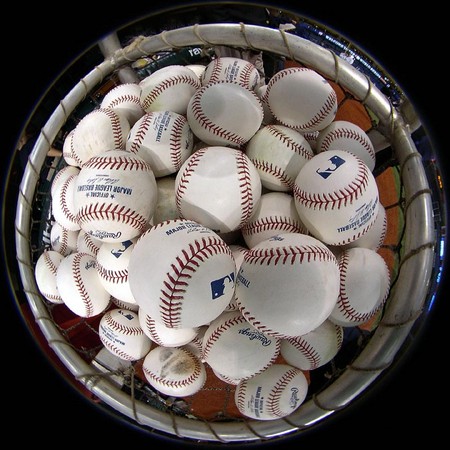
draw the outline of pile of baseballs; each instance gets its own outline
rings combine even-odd
[[[386,216],[374,178],[375,150],[367,134],[355,124],[337,119],[337,96],[330,83],[314,70],[300,67],[283,69],[266,82],[250,62],[236,58],[215,58],[200,71],[176,64],[159,69],[137,84],[122,84],[109,91],[100,106],[82,118],[64,140],[63,165],[51,183],[52,213],[51,247],[41,254],[35,266],[36,283],[43,297],[51,303],[64,304],[73,314],[85,318],[101,316],[98,331],[102,344],[117,358],[140,363],[147,382],[163,396],[192,396],[204,386],[208,372],[235,386],[235,403],[242,415],[263,421],[285,417],[298,408],[309,394],[306,373],[332,361],[342,346],[345,327],[353,327],[368,321],[384,306],[390,287],[390,271],[378,252],[386,232]]]

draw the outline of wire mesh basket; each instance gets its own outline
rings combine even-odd
[[[49,345],[76,380],[101,402],[117,414],[144,429],[190,441],[218,443],[249,443],[296,435],[318,424],[353,402],[391,366],[426,307],[435,288],[441,233],[433,212],[434,198],[422,157],[414,142],[408,112],[408,100],[400,95],[394,100],[381,91],[371,78],[332,51],[297,35],[262,26],[235,23],[231,24],[205,24],[182,27],[149,36],[138,36],[128,45],[112,52],[75,84],[48,118],[32,149],[22,178],[16,211],[15,234],[17,257],[21,283],[36,322]],[[205,55],[219,45],[242,50],[260,51],[286,62],[311,68],[322,74],[342,94],[341,99],[356,103],[368,121],[366,128],[377,139],[385,143],[374,172],[380,187],[380,200],[388,213],[388,228],[391,232],[379,250],[388,262],[393,275],[389,297],[383,310],[374,321],[347,331],[343,349],[324,369],[310,375],[310,387],[307,398],[297,411],[285,418],[271,421],[250,420],[238,414],[232,403],[233,386],[213,378],[200,393],[188,398],[169,398],[151,389],[142,377],[139,364],[123,364],[105,359],[101,356],[103,347],[98,337],[99,317],[85,319],[72,315],[63,306],[51,304],[44,299],[37,288],[34,269],[38,257],[50,244],[49,237],[52,224],[50,189],[53,178],[65,164],[63,158],[50,152],[75,125],[76,119],[93,107],[85,101],[102,87],[107,90],[116,84],[118,71],[125,69],[139,70],[138,62],[156,55],[180,55],[182,51],[198,49]]]

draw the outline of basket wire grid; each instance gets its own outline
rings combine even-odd
[[[18,267],[23,288],[34,317],[49,345],[73,376],[104,404],[143,428],[183,439],[210,442],[231,443],[252,442],[293,435],[320,423],[327,417],[344,408],[363,393],[393,362],[423,310],[428,297],[435,267],[436,242],[431,191],[421,158],[412,138],[410,127],[401,111],[378,89],[370,79],[331,51],[298,36],[274,29],[241,24],[206,24],[182,27],[150,36],[139,36],[130,44],[113,52],[81,79],[60,102],[43,127],[30,154],[22,179],[16,210],[15,233]],[[357,355],[325,386],[310,395],[297,411],[285,418],[271,421],[259,421],[246,419],[224,420],[202,420],[187,414],[179,414],[165,404],[156,408],[157,399],[151,402],[138,400],[137,393],[142,386],[130,367],[123,371],[101,371],[92,362],[100,348],[80,349],[70,340],[79,323],[63,330],[55,321],[51,307],[40,294],[35,281],[34,266],[37,258],[48,244],[44,238],[51,220],[49,190],[52,178],[59,169],[61,162],[47,156],[61,129],[67,124],[71,115],[93,90],[114,73],[142,57],[165,51],[172,51],[192,46],[211,48],[218,45],[268,52],[293,61],[316,70],[340,86],[368,108],[377,119],[377,130],[387,139],[393,151],[401,187],[399,204],[402,210],[403,224],[401,247],[396,249],[398,260],[396,275],[382,316]],[[125,378],[128,388],[124,389],[112,380],[116,376]],[[96,333],[95,324],[80,320],[89,332]]]

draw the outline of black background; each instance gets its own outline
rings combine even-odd
[[[11,4],[10,14],[3,14],[5,24],[10,25],[9,31],[2,27],[2,87],[1,99],[2,119],[1,143],[5,174],[17,138],[33,108],[59,74],[78,56],[109,32],[156,9],[158,5],[171,6],[190,2],[147,2],[128,0],[121,6],[106,2],[61,2],[52,7],[41,6],[43,2],[28,6]],[[323,23],[340,32],[380,62],[414,102],[441,161],[445,183],[447,178],[446,163],[448,123],[448,73],[444,66],[449,61],[443,13],[425,5],[407,12],[392,3],[361,2],[352,8],[345,2],[328,5],[315,1],[300,2],[294,11]],[[448,373],[443,365],[448,365],[448,319],[447,294],[443,282],[440,296],[417,343],[392,373],[371,389],[365,397],[325,426],[296,438],[299,445],[324,444],[343,446],[406,445],[415,444],[421,435],[429,446],[446,435],[444,415],[448,399]],[[117,448],[118,439],[123,439],[124,444],[136,447],[153,443],[156,437],[135,430],[91,407],[52,367],[35,344],[13,306],[14,301],[5,287],[3,300],[8,306],[1,322],[8,325],[2,334],[2,378],[4,418],[3,429],[7,431],[15,424],[17,444],[71,443],[72,447],[102,445]],[[284,2],[275,2],[268,5],[294,10]],[[278,446],[279,442],[271,442],[266,446]]]

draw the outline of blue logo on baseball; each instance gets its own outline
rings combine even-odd
[[[235,276],[233,272],[230,274],[216,280],[214,280],[210,283],[211,287],[211,292],[213,300],[218,298],[224,295],[229,289],[233,289]]]
[[[322,178],[326,179],[333,173],[342,165],[346,162],[345,160],[340,157],[336,155],[328,159],[328,160],[331,164],[325,168],[317,168],[316,173],[320,175]]]

